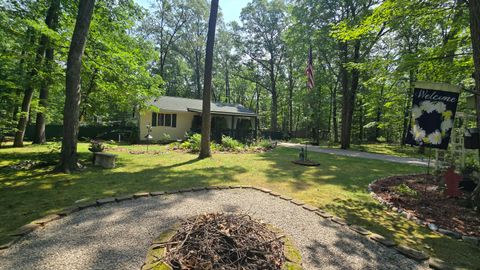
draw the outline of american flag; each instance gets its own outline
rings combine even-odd
[[[307,76],[307,86],[311,91],[314,87],[314,79],[313,66],[313,62],[312,49],[310,46],[309,51],[308,62],[307,67],[305,71]]]

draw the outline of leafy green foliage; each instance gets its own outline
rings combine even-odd
[[[186,150],[190,151],[195,153],[200,151],[201,143],[201,134],[195,133],[188,137],[186,141],[185,141],[180,144],[180,148]]]
[[[103,152],[105,148],[105,147],[102,142],[98,141],[92,140],[88,149],[89,151],[94,153],[99,152]]]
[[[245,147],[242,143],[228,136],[224,135],[222,135],[221,146],[222,150],[225,151],[238,151],[244,149]]]
[[[413,197],[414,197],[418,196],[418,192],[415,190],[406,185],[406,184],[403,183],[399,185],[394,187],[394,191],[399,194],[402,195]]]

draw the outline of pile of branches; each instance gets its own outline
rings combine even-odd
[[[222,269],[227,270],[248,269],[280,269],[285,261],[282,236],[277,235],[266,227],[267,226],[254,220],[249,215],[214,213],[210,213],[190,218],[183,222],[176,234],[167,242],[158,243],[158,247],[166,248],[165,256],[159,260],[169,265],[174,269]]]

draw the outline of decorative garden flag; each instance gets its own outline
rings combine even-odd
[[[441,83],[417,82],[414,89],[410,124],[410,128],[406,136],[406,143],[408,144],[428,147],[442,149],[447,149],[450,139],[451,132],[454,124],[456,110],[460,89],[455,86]]]

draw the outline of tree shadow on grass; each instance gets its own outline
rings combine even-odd
[[[458,241],[448,237],[433,233],[426,228],[419,226],[415,223],[408,220],[396,212],[391,211],[374,201],[357,200],[349,199],[347,200],[338,200],[323,207],[328,211],[344,218],[350,223],[362,226],[373,232],[380,234],[397,242],[423,251],[437,258],[441,258],[454,266],[470,268],[474,265],[480,265],[479,248],[464,242]]]
[[[47,225],[51,231],[46,234],[40,231],[41,237],[35,239],[35,236],[29,235],[18,243],[19,247],[13,250],[6,250],[9,254],[5,261],[7,269],[19,269],[36,267],[50,261],[58,263],[64,260],[74,259],[78,253],[84,258],[82,268],[89,269],[105,269],[106,265],[116,269],[128,269],[127,265],[131,265],[132,261],[139,267],[141,266],[152,240],[161,233],[172,229],[174,225],[181,221],[180,217],[170,211],[168,215],[164,211],[168,209],[173,209],[191,196],[197,196],[202,200],[210,200],[212,193],[207,191],[182,195],[170,195],[148,198],[141,198],[127,201],[89,208],[73,214],[62,219],[60,224],[55,221]],[[154,227],[149,229],[136,226],[138,221],[147,218],[158,218],[158,223],[149,223]],[[116,239],[114,245],[107,246],[97,241],[103,237]],[[55,250],[62,254],[72,255],[72,258],[58,258],[55,253],[50,252]],[[158,231],[153,235],[143,235],[147,231]],[[144,242],[134,239],[140,235]],[[47,252],[34,252],[30,250],[46,250]],[[27,244],[25,241],[32,238],[35,240]],[[138,245],[132,246],[132,242]]]
[[[116,204],[108,204],[104,206],[89,208],[48,225],[49,232],[40,232],[40,236],[30,243],[20,242],[15,250],[9,251],[8,256],[0,260],[6,262],[4,266],[9,269],[16,269],[40,266],[46,262],[50,264],[65,261],[69,262],[69,267],[75,267],[79,261],[74,259],[80,253],[82,258],[82,268],[91,269],[105,268],[106,264],[113,268],[127,268],[132,266],[126,264],[132,262],[140,267],[151,241],[163,232],[170,230],[181,220],[181,214],[176,214],[185,210],[189,206],[194,207],[200,203],[212,199],[212,195],[218,191],[204,191],[200,192],[137,199]],[[311,260],[317,268],[325,267],[341,269],[409,269],[407,268],[396,268],[397,263],[394,251],[385,249],[378,244],[369,242],[364,238],[351,231],[343,229],[338,225],[299,207],[297,211],[301,211],[314,223],[319,222],[320,228],[330,228],[337,232],[329,235],[335,237],[334,241],[323,241],[322,231],[307,226],[307,233],[317,240],[306,239],[307,249],[307,254],[302,254]],[[219,211],[241,211],[234,202],[219,206]],[[139,220],[158,219],[158,223],[147,222],[151,227],[147,230],[138,224]],[[287,211],[277,213],[284,218],[288,218],[292,212]],[[270,211],[258,205],[258,209],[248,209],[255,212]],[[198,211],[211,211],[208,206],[204,208],[200,206]],[[104,238],[115,245],[108,245],[100,240]],[[355,265],[356,257],[365,265]],[[288,203],[277,198],[279,205]],[[187,199],[196,199],[180,206]],[[385,262],[385,256],[394,258],[389,261]],[[179,211],[169,211],[167,210],[184,208]],[[57,222],[61,223],[56,227]]]
[[[76,200],[91,201],[100,198],[130,194],[137,192],[162,191],[235,183],[235,175],[245,173],[246,169],[240,166],[224,166],[226,165],[204,167],[196,165],[198,159],[189,159],[189,160],[163,164],[147,167],[135,167],[130,170],[119,168],[112,170],[105,170],[96,167],[92,167],[80,172],[71,175],[59,174],[51,174],[48,169],[25,171],[17,171],[9,169],[1,169],[0,173],[5,177],[0,183],[0,239],[17,228],[35,219],[74,204]],[[124,160],[125,164],[130,161]]]
[[[272,182],[279,181],[286,179],[296,179],[292,184],[292,188],[297,191],[305,190],[316,186],[329,185],[334,185],[339,186],[344,190],[351,192],[365,192],[369,183],[381,177],[397,174],[406,174],[422,170],[417,167],[389,162],[359,158],[354,158],[321,153],[309,152],[309,158],[320,163],[319,167],[307,167],[294,164],[291,162],[297,158],[298,150],[281,147],[274,150],[260,154],[261,159],[270,162],[267,175],[268,179]]]

